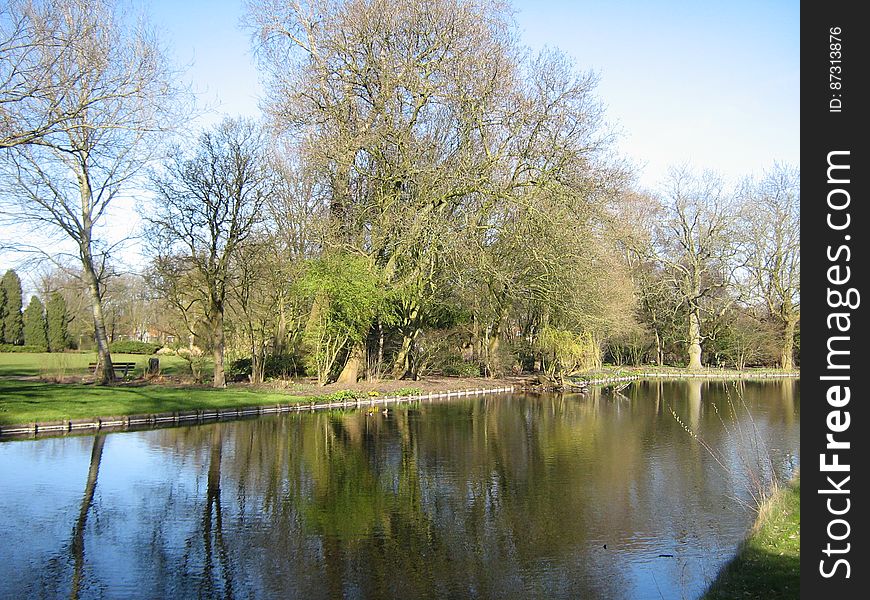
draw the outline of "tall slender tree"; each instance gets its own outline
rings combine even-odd
[[[24,239],[37,240],[53,235],[74,244],[74,255],[81,266],[80,276],[90,296],[99,367],[96,378],[104,385],[114,378],[102,302],[111,246],[98,235],[99,225],[103,223],[110,207],[153,156],[159,145],[153,137],[174,122],[171,115],[177,95],[168,64],[152,32],[117,8],[113,0],[44,0],[55,34],[71,44],[69,51],[52,43],[35,43],[32,59],[51,66],[46,75],[51,80],[40,95],[25,105],[36,122],[45,114],[59,113],[67,116],[61,126],[42,132],[37,143],[19,143],[3,154],[2,171],[6,184],[2,202],[6,220],[33,229]],[[45,244],[19,244],[18,248],[44,254]]]
[[[48,348],[47,325],[45,312],[43,304],[37,296],[33,296],[23,314],[24,328],[24,345],[42,349],[45,352]]]
[[[19,345],[24,343],[24,324],[22,314],[22,290],[20,278],[14,270],[8,270],[0,281],[0,286],[3,290],[3,303],[2,316],[3,320],[2,337],[4,343]]]
[[[8,313],[6,291],[4,287],[0,284],[0,343],[3,343],[5,338],[5,325],[6,317]]]
[[[224,359],[225,345],[224,321],[228,291],[231,284],[231,266],[241,249],[263,218],[262,209],[274,186],[273,170],[270,165],[268,140],[261,128],[252,121],[227,119],[214,129],[201,135],[192,155],[188,156],[179,150],[161,172],[151,179],[156,193],[154,210],[146,216],[158,257],[157,267],[172,265],[175,270],[171,277],[193,277],[201,286],[190,295],[192,303],[198,303],[209,332],[214,361],[213,386],[225,387]]]
[[[780,349],[780,366],[784,369],[793,369],[795,334],[800,318],[800,173],[795,167],[777,164],[765,174],[760,181],[749,183],[746,187],[746,202],[752,209],[745,212],[745,227],[747,244],[746,261],[752,291],[763,304],[778,330]]]
[[[735,297],[728,297],[726,302],[714,306],[713,300],[722,289],[734,290],[736,271],[740,265],[737,226],[738,213],[735,195],[726,189],[722,179],[713,173],[705,173],[699,176],[684,168],[672,169],[662,208],[662,219],[656,228],[654,250],[661,265],[667,273],[666,278],[674,288],[686,318],[688,369],[702,368],[703,317],[711,311],[721,313]]]
[[[59,292],[54,292],[51,295],[46,306],[46,317],[47,323],[48,345],[49,351],[54,352],[61,352],[67,349],[70,344],[68,329],[69,319],[66,302],[63,295]]]

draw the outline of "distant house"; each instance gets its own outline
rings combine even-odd
[[[131,333],[115,335],[116,339],[123,340],[134,340],[152,343],[157,343],[165,345],[172,345],[176,340],[176,336],[170,333],[154,327],[135,328]]]

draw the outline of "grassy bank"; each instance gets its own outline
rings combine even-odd
[[[188,363],[177,356],[159,356],[162,377],[152,381],[136,381],[108,387],[95,386],[89,383],[88,364],[96,360],[95,353],[0,353],[0,426],[99,417],[136,415],[183,411],[237,408],[324,400],[329,394],[344,393],[335,386],[320,387],[310,380],[280,381],[258,386],[235,384],[226,389],[213,389],[202,386],[188,385],[192,380]],[[421,381],[411,382],[386,380],[377,382],[362,382],[344,387],[357,394],[404,395],[401,391],[409,385],[424,392],[500,387],[504,385],[522,385],[522,378],[509,381],[467,377],[463,378],[428,376]],[[616,378],[654,372],[676,377],[686,373],[683,369],[654,367],[640,368],[609,367],[586,375],[581,379]],[[141,377],[150,357],[141,355],[116,354],[113,360],[135,362],[137,366],[135,377]],[[745,377],[753,371],[731,371],[711,369],[709,373],[719,376]],[[758,371],[759,376],[778,372],[768,369]]]
[[[598,369],[591,370],[572,376],[573,380],[593,380],[602,378],[659,376],[666,377],[682,378],[688,376],[696,377],[748,379],[799,375],[799,369],[788,371],[776,368],[751,368],[740,370],[729,368],[704,368],[690,371],[683,367],[650,365],[640,366],[612,366],[606,365]]]
[[[258,406],[281,403],[310,402],[311,398],[282,392],[243,388],[216,389],[157,385],[118,386],[104,387],[80,384],[57,384],[6,379],[0,381],[0,426],[27,423],[90,418],[100,416],[120,416],[169,412]]]
[[[722,571],[704,596],[705,600],[730,600],[743,598],[786,599],[795,599],[799,597],[800,527],[800,480],[798,476],[792,483],[781,489],[761,510],[755,527],[735,558]]]
[[[72,376],[83,377],[89,375],[88,364],[96,361],[96,354],[91,352],[65,352],[63,353],[0,353],[0,377],[38,377],[46,379],[61,379]],[[167,375],[186,375],[190,373],[188,363],[180,357],[168,355],[159,357],[161,372]],[[151,356],[131,354],[112,354],[113,362],[136,362],[137,375],[142,375]]]
[[[319,386],[315,381],[275,382],[261,385],[237,384],[221,389],[167,382],[151,383],[140,380],[111,386],[99,386],[89,383],[55,383],[35,380],[0,378],[0,427],[81,419],[203,410],[217,410],[261,406],[318,403],[374,398],[381,396],[403,396],[451,391],[500,388],[515,385],[515,381],[472,378],[429,377],[419,381],[386,380],[377,382],[360,382],[340,388],[336,386]]]

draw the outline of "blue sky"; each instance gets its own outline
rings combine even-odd
[[[607,108],[607,119],[622,132],[617,149],[639,166],[639,185],[652,190],[665,178],[669,166],[687,163],[698,169],[715,169],[731,180],[759,173],[776,161],[799,165],[799,5],[798,1],[722,2],[611,0],[591,1],[515,0],[516,17],[522,43],[532,48],[557,47],[573,58],[578,70],[594,70],[601,77],[597,93]],[[220,120],[220,114],[258,116],[261,87],[252,55],[250,34],[239,27],[244,9],[242,0],[131,0],[133,7],[146,13],[157,28],[161,39],[199,97],[200,104],[214,109],[197,120],[200,127]],[[138,220],[132,207],[140,193],[132,189],[130,199],[119,201],[103,233],[112,241],[138,231]],[[134,265],[142,262],[134,242],[121,261]],[[0,253],[0,264],[15,266],[15,258]]]
[[[607,119],[621,131],[619,150],[641,167],[640,184],[652,188],[663,178],[669,166],[686,162],[700,169],[715,169],[731,179],[762,171],[776,160],[799,165],[799,1],[784,1],[720,3],[672,0],[648,3],[638,0],[585,1],[518,0],[514,2],[522,43],[536,49],[546,46],[557,47],[574,59],[578,70],[595,70],[601,78],[597,93],[607,107]],[[203,118],[204,123],[216,120],[218,113],[257,115],[260,86],[252,57],[249,34],[238,26],[243,13],[242,1],[146,0],[145,7],[180,64],[189,65],[188,74],[202,101],[217,110]]]

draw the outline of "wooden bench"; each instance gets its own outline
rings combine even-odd
[[[115,377],[122,377],[126,378],[128,375],[133,373],[136,367],[136,362],[113,362],[113,365]],[[98,363],[89,363],[88,367],[91,373],[95,373]]]

